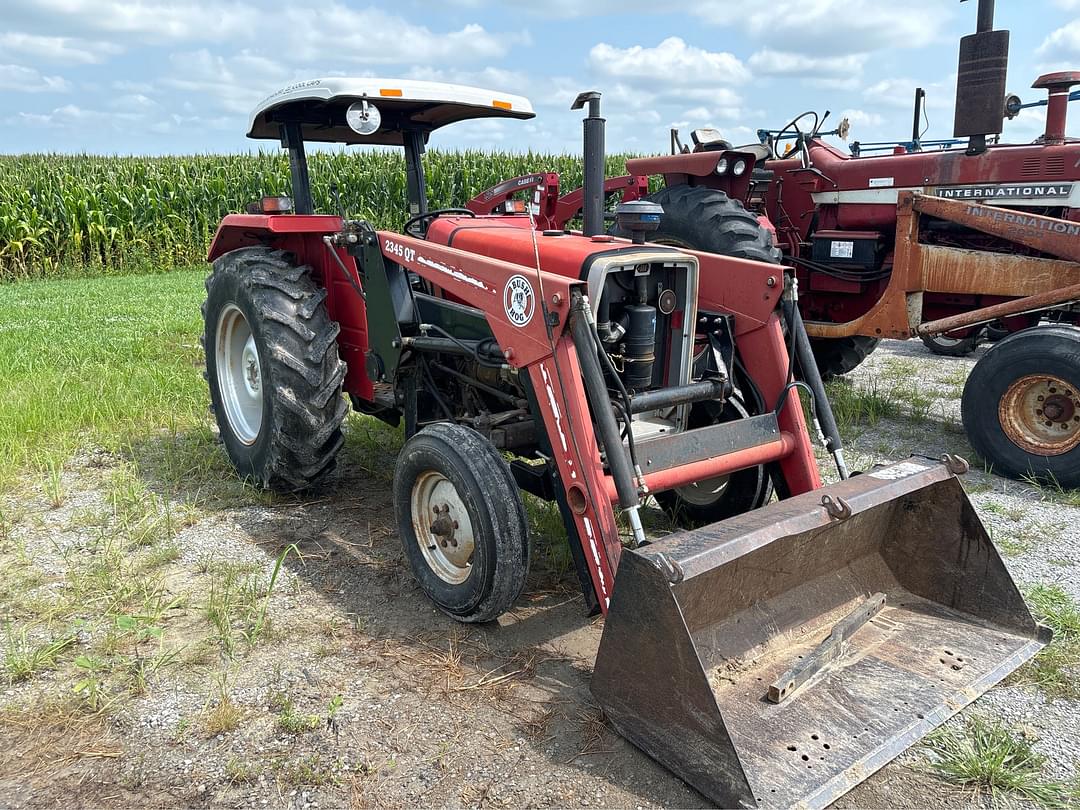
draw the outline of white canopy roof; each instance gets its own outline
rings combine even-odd
[[[461,85],[413,80],[333,77],[296,82],[270,95],[259,104],[252,114],[247,135],[251,138],[279,139],[279,122],[286,120],[300,120],[305,140],[363,144],[402,145],[402,130],[418,128],[427,132],[458,121],[480,118],[532,118],[535,114],[529,101],[521,96]],[[357,134],[346,124],[345,111],[352,103],[366,98],[381,114],[381,125],[377,131],[367,136]]]

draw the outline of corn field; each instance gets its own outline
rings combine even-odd
[[[243,211],[246,205],[264,195],[289,193],[287,154],[262,152],[253,154],[168,157],[117,157],[40,154],[0,157],[0,281],[50,277],[162,271],[202,261],[217,224],[226,213]],[[405,165],[400,151],[337,152],[321,151],[308,155],[316,211],[336,212],[330,189],[336,184],[346,211],[353,217],[367,219],[380,228],[399,228],[405,218]],[[569,155],[431,151],[424,156],[431,207],[457,206],[500,180],[535,171],[558,171],[564,192],[581,185],[581,158]],[[623,174],[625,156],[611,155],[608,161],[608,175]]]

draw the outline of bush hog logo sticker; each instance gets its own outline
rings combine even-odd
[[[504,308],[507,316],[511,323],[518,327],[524,327],[531,321],[535,308],[535,297],[533,289],[528,279],[520,275],[514,275],[508,279],[504,289]]]
[[[936,196],[949,199],[975,199],[996,200],[1050,198],[1064,198],[1070,195],[1072,188],[1072,183],[1059,183],[1057,184],[1017,184],[940,187],[935,190]]]

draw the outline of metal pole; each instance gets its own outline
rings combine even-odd
[[[600,116],[600,92],[590,91],[579,94],[570,109],[581,109],[588,103],[588,114],[583,123],[584,146],[583,223],[582,235],[589,236],[601,234],[605,231],[603,215],[604,209],[605,149],[605,119]]]
[[[422,155],[424,151],[424,137],[422,132],[410,129],[403,132],[405,150],[407,177],[407,188],[409,215],[414,216],[427,212],[426,185],[422,162]]]
[[[281,145],[288,150],[290,162],[290,172],[294,210],[295,214],[314,214],[314,209],[304,145],[301,121],[289,121],[281,124],[279,129],[281,140]]]
[[[995,4],[995,0],[979,0],[977,15],[977,33],[993,30]]]

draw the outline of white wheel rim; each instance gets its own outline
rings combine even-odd
[[[715,503],[722,495],[730,480],[730,475],[724,475],[693,483],[676,489],[675,491],[681,500],[691,505],[705,507]]]
[[[475,542],[473,530],[467,509],[453,484],[439,472],[430,470],[419,475],[412,488],[410,503],[412,521],[415,537],[426,564],[440,579],[452,585],[458,585],[466,581],[471,573]]]
[[[245,445],[254,444],[261,429],[263,409],[263,381],[258,351],[250,326],[241,310],[235,304],[229,304],[220,314],[217,329],[216,368],[219,391],[226,419],[233,434]]]

